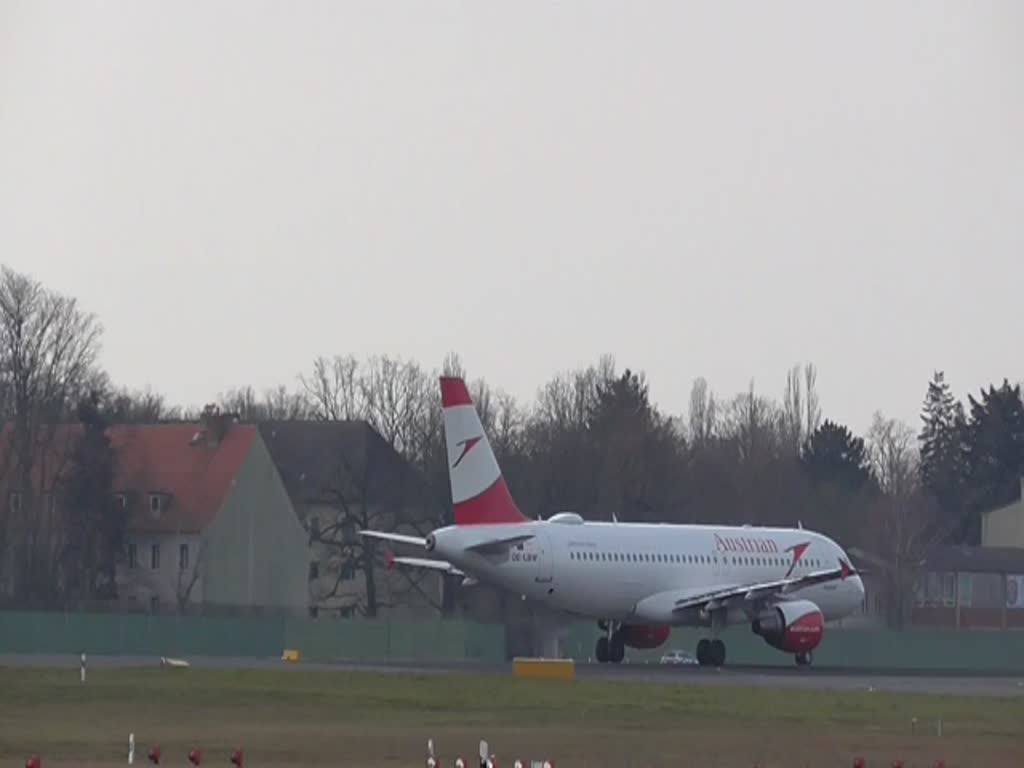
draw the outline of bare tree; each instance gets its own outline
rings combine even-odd
[[[616,367],[614,358],[609,355],[603,355],[597,365],[558,375],[547,382],[541,389],[538,395],[535,416],[537,420],[562,430],[583,430],[587,428],[590,416],[596,406],[601,385],[616,379]]]
[[[916,447],[916,435],[909,425],[876,412],[867,438],[873,473],[882,493],[870,509],[872,542],[876,555],[881,557],[885,565],[892,622],[899,625],[906,619],[917,565],[939,532],[935,529],[936,510],[932,500],[922,490],[918,468],[919,458]]]
[[[387,356],[374,356],[368,361],[358,379],[360,400],[364,405],[363,417],[401,454],[408,458],[415,454],[419,437],[418,425],[422,422],[429,403],[428,391],[432,386],[425,373],[417,363]]]
[[[266,390],[262,395],[257,395],[253,387],[247,386],[230,390],[218,397],[218,406],[225,412],[236,414],[241,422],[250,422],[268,420],[289,420],[310,418],[313,412],[304,392],[290,392],[283,384],[278,387]]]
[[[348,420],[360,418],[365,409],[359,384],[359,363],[353,356],[336,356],[331,358],[318,357],[314,362],[312,374],[308,376],[300,376],[300,383],[307,397],[313,417],[323,420]]]
[[[299,391],[291,391],[283,384],[266,391],[264,395],[264,406],[265,410],[264,417],[269,420],[305,420],[311,418],[312,412],[305,394]]]
[[[785,390],[783,400],[781,437],[787,449],[795,455],[799,454],[805,436],[804,429],[804,410],[802,386],[799,367],[795,366],[787,373]]]
[[[709,389],[706,380],[702,377],[698,377],[694,382],[691,390],[689,414],[689,437],[695,446],[700,447],[706,446],[716,435],[718,417],[715,396]]]
[[[778,443],[781,414],[776,404],[768,398],[756,394],[752,380],[747,392],[736,396],[730,403],[725,415],[725,427],[728,435],[735,440],[739,449],[739,458],[741,462],[754,462],[761,461],[773,455]]]
[[[183,416],[180,408],[169,406],[163,394],[148,389],[133,391],[123,388],[106,388],[104,398],[104,410],[110,423],[156,423],[179,420]]]
[[[884,417],[880,412],[875,412],[869,434],[869,451],[873,472],[881,490],[887,495],[897,498],[907,498],[919,490],[919,475],[918,470],[919,458],[916,447],[916,435],[910,426],[898,420]]]
[[[102,328],[94,316],[81,310],[76,300],[51,291],[30,277],[4,267],[0,276],[0,383],[9,422],[4,478],[7,491],[0,513],[0,571],[6,566],[2,559],[11,551],[16,552],[16,592],[29,601],[48,587],[41,583],[49,580],[54,544],[46,539],[45,521],[50,511],[41,507],[54,497],[47,484],[54,484],[53,468],[54,448],[58,427],[88,387],[97,383],[96,362]],[[17,494],[18,504],[9,503],[12,494]],[[12,534],[17,536],[15,548],[10,547]]]
[[[397,461],[388,461],[388,446],[380,444],[380,437],[368,430],[365,446],[357,450],[337,450],[336,471],[331,481],[319,490],[319,501],[332,510],[332,518],[318,523],[310,532],[311,539],[327,550],[329,571],[335,576],[332,585],[314,578],[312,600],[319,604],[344,594],[350,599],[350,607],[365,617],[375,617],[381,608],[394,606],[402,601],[403,590],[391,590],[390,597],[381,595],[377,578],[385,562],[383,550],[371,539],[358,536],[357,532],[364,529],[387,530],[406,527],[421,535],[428,532],[432,521],[420,512],[416,491],[411,485],[416,476]],[[401,569],[408,589],[423,592],[420,583],[430,575]],[[346,583],[358,575],[363,579],[362,589],[348,591]],[[442,607],[433,599],[429,599],[436,609]]]
[[[804,369],[805,379],[805,398],[806,411],[805,436],[809,437],[817,430],[821,423],[821,411],[818,396],[816,390],[816,383],[817,373],[814,364],[807,364]]]
[[[795,366],[787,372],[786,382],[783,400],[780,434],[784,446],[793,454],[798,455],[805,443],[820,425],[821,415],[817,394],[815,389],[816,371],[812,364],[807,364],[803,370],[803,377],[799,366]]]
[[[195,559],[186,564],[179,559],[176,589],[176,595],[177,609],[179,614],[185,613],[195,587],[201,577],[207,554],[207,542],[204,537],[200,543]]]

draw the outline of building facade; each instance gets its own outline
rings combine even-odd
[[[358,531],[365,528],[423,536],[437,525],[442,509],[421,474],[365,421],[295,421],[262,421],[258,427],[307,535],[308,559],[308,599],[310,616],[342,618],[364,616],[415,617],[438,616],[443,598],[443,579],[439,574],[418,569],[387,569],[384,545],[358,536]]]
[[[124,512],[126,525],[123,558],[116,568],[116,609],[156,612],[268,612],[305,613],[307,606],[308,545],[306,535],[258,429],[220,416],[202,422],[110,426],[106,432],[115,456],[111,506]],[[27,492],[6,459],[2,479],[11,508],[25,512],[18,526],[6,525],[7,542],[16,548],[27,533],[47,532],[47,544],[38,554],[58,559],[68,537],[61,529],[77,523],[61,490],[69,469],[68,455],[83,431],[80,425],[64,425],[57,430]],[[21,510],[22,500],[42,497],[51,500],[48,504],[33,503],[33,510]],[[13,592],[14,580],[8,570],[5,586]]]
[[[992,510],[982,515],[982,523],[981,542],[983,547],[1008,547],[1024,549],[1024,476],[1020,482],[1020,498],[1008,504]]]
[[[922,564],[916,584],[912,621],[914,625],[942,627],[956,629],[1024,629],[1024,548],[1010,547],[940,547],[931,552]]]
[[[126,562],[119,569],[120,596],[127,606],[157,611],[202,609],[209,611],[267,611],[300,612],[306,609],[305,575],[308,567],[307,539],[257,428],[227,421],[219,425],[181,424],[112,427],[109,433],[120,460],[115,485],[116,494],[130,504]]]

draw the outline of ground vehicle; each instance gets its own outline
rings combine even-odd
[[[687,652],[679,649],[666,652],[660,659],[660,664],[683,665],[698,665],[697,659]]]

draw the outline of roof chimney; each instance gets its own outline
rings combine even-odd
[[[205,444],[210,447],[217,447],[230,429],[232,415],[223,413],[217,404],[208,404],[203,409],[200,420],[204,427],[205,437]]]

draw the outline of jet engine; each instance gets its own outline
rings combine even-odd
[[[625,625],[620,629],[624,645],[639,649],[651,649],[656,648],[664,644],[670,633],[670,626],[653,624],[651,625]]]
[[[822,641],[824,629],[823,615],[817,605],[806,600],[780,602],[760,612],[752,622],[752,631],[763,638],[767,644],[781,651],[797,654],[803,654],[812,651]]]

